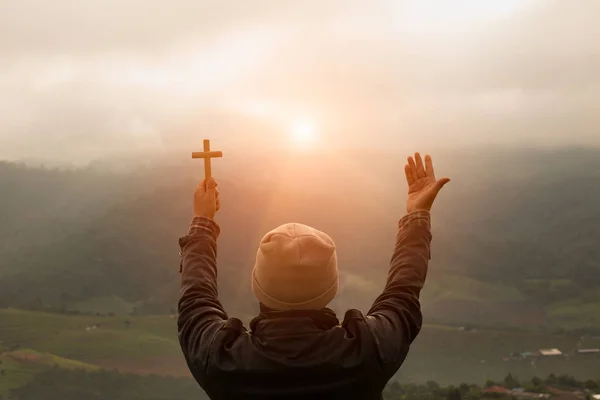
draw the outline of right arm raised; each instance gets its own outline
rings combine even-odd
[[[415,211],[404,216],[399,222],[396,244],[385,288],[381,295],[377,298],[367,315],[367,322],[376,341],[386,374],[390,377],[395,373],[405,359],[410,345],[420,331],[422,323],[422,317],[419,299],[420,292],[425,282],[430,254],[431,235],[430,230],[430,214],[426,211]]]
[[[430,228],[430,210],[433,202],[439,191],[449,180],[449,178],[435,179],[431,158],[426,156],[424,165],[419,153],[415,153],[415,159],[409,157],[405,170],[409,191],[407,206],[407,214],[399,221],[395,249],[391,260],[389,273],[384,291],[376,300],[367,315],[367,322],[376,342],[386,375],[388,379],[396,372],[404,360],[411,344],[421,330],[422,317],[419,299],[420,292],[425,282],[430,254],[431,233]]]

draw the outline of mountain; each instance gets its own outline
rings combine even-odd
[[[426,321],[446,323],[537,328],[600,329],[600,283],[600,151],[579,149],[539,150],[474,149],[432,153],[438,176],[449,175],[452,179],[434,206],[432,258],[423,300]],[[178,155],[166,155],[133,168],[105,170],[98,165],[74,170],[36,168],[10,163],[0,163],[0,305],[28,308],[47,308],[86,313],[103,304],[115,304],[113,313],[167,313],[175,306],[178,293],[178,238],[186,232],[190,217],[192,192],[202,175],[201,164]],[[223,231],[219,240],[219,283],[225,309],[248,319],[257,310],[248,285],[256,247],[262,235],[282,222],[299,221],[330,233],[338,247],[342,286],[333,307],[340,311],[349,307],[367,308],[383,286],[394,242],[397,220],[403,215],[406,189],[403,173],[404,155],[359,151],[265,154],[225,149],[225,158],[216,160],[213,170],[219,181],[222,209],[216,217]]]

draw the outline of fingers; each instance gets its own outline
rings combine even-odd
[[[408,163],[410,171],[410,174],[413,180],[413,182],[417,180],[418,178],[417,173],[417,169],[415,163],[415,162],[412,157],[408,157]]]
[[[207,179],[209,180],[205,180],[205,183],[207,190],[214,189],[217,187],[217,183],[215,179],[212,177],[211,177]]]
[[[435,179],[434,171],[432,161],[431,156],[427,154],[425,157],[425,169],[426,175],[427,177],[431,177]]]
[[[416,171],[418,178],[422,178],[426,177],[426,174],[422,158],[421,157],[420,153],[416,152],[415,155],[416,167]]]
[[[214,179],[215,178],[211,178],[213,182],[211,183],[209,180],[209,187],[213,187],[208,190],[214,190],[215,196],[215,211],[219,211],[220,207],[220,204],[219,191],[217,187],[218,185]],[[213,185],[214,182],[214,186],[211,185]]]
[[[194,196],[194,211],[196,216],[207,216],[214,217],[214,215],[220,208],[220,203],[218,185],[215,179],[211,177],[212,178],[205,179],[200,182],[197,187]]]
[[[450,178],[445,177],[438,180],[436,182],[434,186],[435,191],[436,195],[441,189],[441,188],[449,182],[450,182]]]
[[[216,181],[212,176],[211,178],[205,179],[204,179],[199,183],[198,188],[206,191],[217,188],[218,187],[218,183]]]
[[[406,164],[404,169],[406,177],[407,182],[409,186],[413,184],[415,180],[414,179],[412,175],[412,173],[410,165]]]

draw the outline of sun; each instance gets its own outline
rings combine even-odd
[[[311,144],[315,142],[317,138],[317,132],[315,126],[312,122],[305,120],[297,121],[291,126],[290,133],[291,138],[294,143],[299,146],[306,146]]]

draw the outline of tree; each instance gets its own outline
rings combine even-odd
[[[597,382],[591,379],[589,379],[584,383],[584,387],[589,390],[595,390],[599,388],[599,386]]]
[[[449,391],[448,393],[447,400],[462,400],[462,397],[460,389],[452,387]]]
[[[440,389],[440,387],[438,383],[434,381],[427,381],[426,384],[427,390],[432,393],[437,393]]]
[[[542,379],[538,377],[535,377],[531,379],[531,386],[530,390],[535,392],[540,393],[544,392],[545,387],[545,383]]]
[[[574,377],[568,375],[562,374],[558,377],[557,381],[558,385],[564,388],[568,388],[570,389],[574,388],[578,388],[581,386]]]
[[[557,383],[557,378],[555,374],[553,373],[551,373],[546,379],[546,381],[545,381],[547,385],[556,385]]]
[[[504,384],[507,388],[511,389],[513,388],[520,387],[520,384],[518,380],[509,373],[504,379]]]

